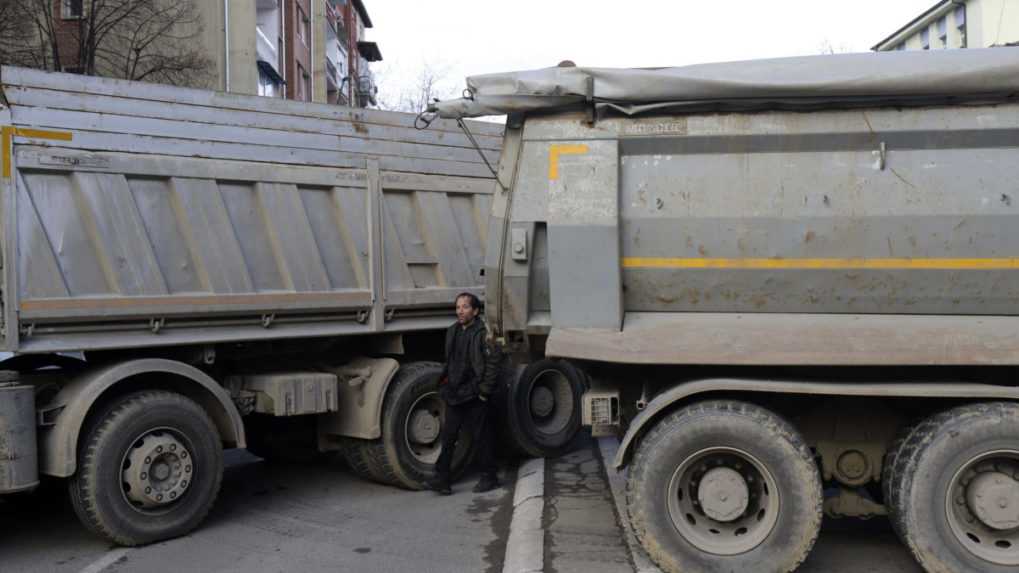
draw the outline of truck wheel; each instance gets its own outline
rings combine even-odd
[[[347,465],[355,474],[364,479],[388,485],[400,485],[399,481],[391,471],[387,471],[385,462],[380,456],[384,457],[385,452],[379,440],[368,440],[352,438],[344,438],[340,445],[340,452]]]
[[[443,404],[438,391],[438,381],[443,365],[432,362],[419,362],[401,366],[391,383],[387,392],[383,411],[381,451],[370,452],[380,464],[386,482],[403,487],[416,490],[423,488],[425,480],[432,477],[441,449],[440,433],[443,416]],[[466,431],[461,434],[452,463],[451,471],[454,481],[464,473],[473,452],[473,432]]]
[[[892,485],[900,483],[899,477],[903,469],[902,465],[907,456],[901,455],[905,444],[909,442],[912,435],[919,425],[914,423],[901,429],[887,449],[883,462],[881,487],[885,506],[889,509],[899,503],[895,500],[901,491]],[[904,538],[895,521],[891,520],[892,528],[904,543]]]
[[[666,572],[695,571],[786,572],[795,570],[808,554],[818,535],[822,517],[822,489],[818,470],[808,447],[795,429],[778,415],[755,405],[734,401],[711,401],[688,406],[657,423],[639,444],[627,484],[627,504],[633,530],[652,559]]]
[[[511,382],[507,399],[507,416],[511,435],[518,448],[529,455],[536,457],[553,457],[561,454],[572,441],[581,427],[581,401],[586,379],[582,373],[568,362],[549,359],[542,359],[527,366],[521,375]]]
[[[218,430],[204,410],[190,399],[174,393],[158,391],[148,391],[128,395],[118,400],[99,416],[85,434],[79,448],[77,473],[69,482],[70,499],[77,515],[88,528],[118,544],[129,546],[140,545],[184,535],[199,525],[210,510],[219,491],[223,472],[223,452]]]
[[[1019,404],[1002,402],[967,405],[933,416],[922,422],[903,445],[896,465],[901,468],[892,484],[894,502],[890,507],[891,516],[911,552],[927,572],[950,572],[979,571],[989,573],[1015,572],[1019,563]]]

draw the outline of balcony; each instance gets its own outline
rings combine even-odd
[[[341,79],[339,76],[336,66],[328,59],[326,59],[326,67],[327,89],[330,91],[338,89],[340,85]]]
[[[373,74],[369,72],[357,77],[354,84],[355,90],[355,95],[357,102],[360,107],[366,107],[369,105],[377,105],[377,95],[378,89],[375,83]]]
[[[279,63],[278,51],[274,42],[270,40],[260,27],[256,27],[256,49],[257,59],[269,63],[278,73]]]

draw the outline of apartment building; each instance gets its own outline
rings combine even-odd
[[[1019,0],[942,0],[872,47],[876,51],[911,50],[924,50],[1002,46],[1019,43]]]
[[[227,91],[306,101],[363,107],[375,104],[376,87],[369,63],[382,60],[378,45],[365,39],[365,30],[373,26],[363,0],[215,0],[202,2],[205,47],[216,66],[216,84],[208,87]]]

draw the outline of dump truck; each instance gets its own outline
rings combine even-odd
[[[651,558],[666,572],[782,572],[795,570],[810,553],[825,514],[834,518],[889,516],[896,532],[927,572],[1006,572],[1019,567],[1019,225],[1019,48],[920,53],[851,54],[649,69],[563,67],[470,77],[465,97],[431,106],[444,119],[503,114],[508,119],[492,210],[486,266],[487,315],[493,332],[520,361],[559,359],[580,371],[589,388],[582,397],[583,421],[597,434],[622,435],[614,466],[627,470],[626,502],[629,524]],[[561,424],[570,389],[559,382],[532,391],[532,424],[548,431]]]
[[[13,355],[0,364],[0,495],[31,491],[42,479],[66,481],[73,507],[85,526],[121,545],[136,545],[182,535],[200,524],[220,491],[224,448],[247,448],[267,459],[305,459],[337,451],[358,475],[406,488],[420,489],[439,454],[443,410],[437,393],[444,329],[455,320],[453,301],[461,291],[484,296],[483,268],[494,182],[486,161],[497,162],[504,126],[490,123],[444,121],[420,131],[412,114],[357,109],[7,67],[0,68],[0,227],[2,231],[0,350]],[[468,435],[453,462],[461,472],[472,454]],[[525,450],[558,445],[547,438],[540,444],[523,440]],[[579,430],[579,384],[574,419]]]

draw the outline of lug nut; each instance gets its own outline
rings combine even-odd
[[[151,464],[151,457],[146,456],[144,463],[149,464]]]
[[[156,497],[157,501],[162,501],[163,497],[163,495],[162,494],[158,494]]]
[[[182,480],[180,485],[182,489],[183,488],[186,488],[188,484],[187,480]]]
[[[172,491],[170,495],[171,499],[175,499],[177,495],[177,493]]]
[[[172,451],[176,451],[176,444],[171,444],[170,446],[170,450]]]
[[[185,473],[191,473],[192,469],[190,465],[186,465],[188,466],[185,466]]]
[[[162,453],[163,451],[163,446],[157,446],[156,451],[158,453]]]
[[[143,472],[140,476],[140,479],[144,480],[148,478],[147,473]]]
[[[182,451],[181,453],[181,457],[183,458],[187,458],[188,457],[188,453],[186,451]]]
[[[148,494],[150,494],[152,492],[152,488],[150,487],[146,487],[145,489],[145,493]]]

